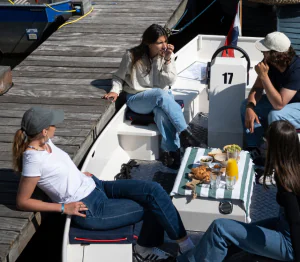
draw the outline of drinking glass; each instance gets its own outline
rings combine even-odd
[[[233,158],[234,159],[238,160],[239,155],[239,151],[229,151],[225,152],[227,153],[227,159]]]
[[[217,189],[219,188],[219,184],[220,184],[221,177],[220,173],[212,172],[210,174],[210,185],[211,189]]]
[[[234,188],[234,186],[236,182],[236,177],[234,176],[230,176],[226,175],[226,189],[229,190],[233,190]]]
[[[231,176],[237,177],[236,178],[236,182],[238,179],[238,167],[236,159],[232,158],[230,158],[227,163],[226,170],[226,175]]]

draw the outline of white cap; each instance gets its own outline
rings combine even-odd
[[[255,45],[257,49],[263,52],[273,50],[279,52],[287,52],[289,49],[291,45],[291,41],[289,39],[286,35],[280,32],[274,32],[270,33],[263,39],[256,42]]]

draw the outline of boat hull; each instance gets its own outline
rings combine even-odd
[[[24,54],[29,53],[32,51],[43,41],[45,33],[50,26],[59,19],[63,21],[67,20],[71,15],[71,13],[57,12],[44,5],[16,5],[0,4],[0,31],[1,35],[0,42],[0,54],[4,55],[11,54]],[[57,3],[52,5],[55,9],[62,10],[71,10],[72,7],[70,1]]]

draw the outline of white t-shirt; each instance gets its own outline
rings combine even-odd
[[[67,153],[55,146],[49,138],[48,144],[51,148],[53,152],[30,150],[25,151],[23,155],[23,170],[22,175],[26,177],[40,177],[37,186],[43,190],[51,199],[53,202],[60,203],[67,203],[79,201],[90,194],[96,186],[93,179],[80,172]]]

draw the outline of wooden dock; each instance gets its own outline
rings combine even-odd
[[[4,95],[0,97],[0,257],[0,261],[7,262],[14,262],[18,257],[41,223],[41,214],[37,213],[16,211],[15,200],[19,177],[11,171],[11,149],[14,132],[20,127],[21,117],[26,110],[35,105],[41,105],[46,107],[63,109],[65,113],[65,121],[58,126],[54,143],[69,153],[75,163],[79,165],[98,135],[115,113],[115,105],[101,98],[111,86],[111,76],[118,66],[125,50],[139,43],[142,32],[153,23],[165,24],[168,19],[179,4],[180,0],[94,0],[93,4],[94,10],[90,15],[75,23],[67,25],[58,30],[19,65],[13,71],[13,78],[14,86]]]

